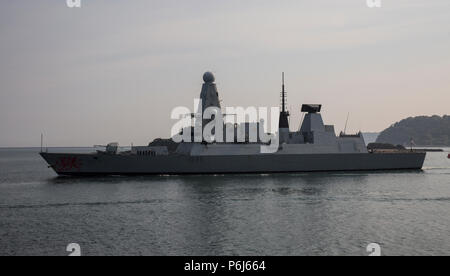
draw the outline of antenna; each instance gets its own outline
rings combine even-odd
[[[43,135],[41,132],[41,137],[40,150],[41,154],[43,151]]]
[[[282,109],[280,113],[279,126],[279,128],[288,129],[289,129],[289,113],[286,109],[286,99],[285,80],[285,76],[283,71],[282,76],[282,88],[281,97],[282,105]]]
[[[347,116],[345,127],[344,132],[345,135],[346,133],[346,131],[348,124],[350,113],[350,111]]]
[[[285,82],[285,76],[283,71],[282,73],[282,112],[285,113],[286,111],[286,99]]]

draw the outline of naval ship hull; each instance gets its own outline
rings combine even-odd
[[[333,154],[275,154],[259,155],[189,156],[185,155],[153,156],[123,155],[42,153],[41,155],[58,175],[65,176],[129,175],[172,175],[195,174],[256,174],[279,173],[308,172],[366,171],[401,170],[420,170],[423,166],[426,154],[421,152],[405,152],[403,153],[355,153],[347,154],[343,153]]]

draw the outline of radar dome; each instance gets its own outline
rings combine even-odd
[[[204,82],[207,83],[211,83],[215,81],[215,77],[214,77],[213,73],[209,72],[205,72],[207,73],[204,73],[203,78]]]

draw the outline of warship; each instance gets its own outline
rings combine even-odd
[[[286,93],[283,74],[278,130],[272,137],[276,137],[276,148],[272,151],[261,150],[269,144],[257,135],[256,140],[251,138],[251,129],[257,129],[259,134],[265,132],[263,122],[234,124],[231,129],[233,139],[225,142],[220,139],[204,139],[202,135],[193,141],[173,142],[177,139],[157,140],[146,146],[132,146],[130,150],[121,150],[118,143],[109,143],[104,150],[97,150],[90,153],[54,153],[41,150],[40,154],[54,171],[61,176],[133,175],[172,175],[195,174],[256,174],[316,172],[359,171],[414,170],[422,169],[427,152],[411,150],[381,151],[368,149],[361,132],[351,135],[342,132],[336,136],[334,125],[324,125],[321,114],[322,104],[303,104],[301,108],[304,118],[299,131],[291,131],[290,127],[289,112],[286,107],[287,93]],[[207,71],[203,76],[204,83],[201,89],[199,111],[204,112],[211,108],[221,111],[221,103],[213,74]],[[200,118],[201,124],[201,131],[205,131],[205,125],[214,120],[214,116],[208,119]],[[188,126],[180,131],[180,135],[190,132],[194,139],[194,126]],[[223,124],[224,133],[229,136],[229,124]],[[220,125],[211,132],[219,136]]]

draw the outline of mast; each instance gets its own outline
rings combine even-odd
[[[285,82],[284,71],[282,74],[282,90],[281,94],[282,108],[279,119],[279,133],[280,143],[288,143],[289,141],[290,130],[289,127],[289,123],[288,116],[289,118],[289,113],[286,108],[286,96],[287,94],[285,88]]]
[[[282,74],[282,113],[285,113],[286,111],[286,95],[285,86],[285,82],[284,71]]]
[[[280,129],[289,129],[289,120],[288,122],[289,113],[286,108],[286,97],[287,93],[285,89],[285,82],[284,71],[282,74],[282,88],[281,97],[282,105],[282,109],[280,113],[279,126]]]

